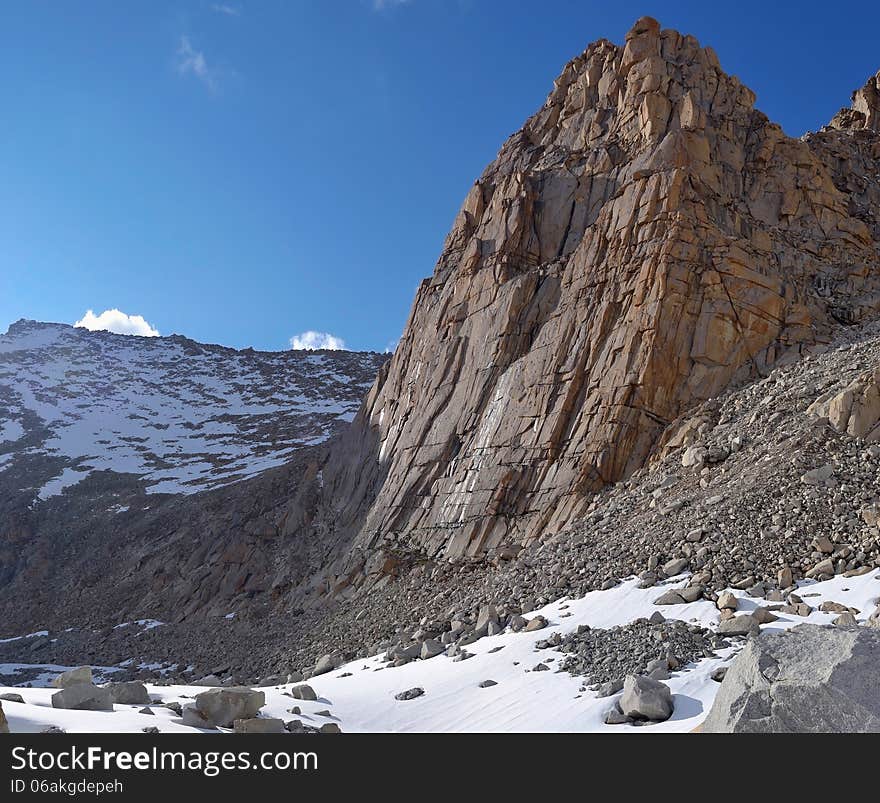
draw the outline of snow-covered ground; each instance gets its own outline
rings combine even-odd
[[[346,352],[270,352],[240,351],[195,343],[178,337],[146,338],[91,331],[69,326],[24,321],[14,325],[0,339],[0,478],[12,463],[7,455],[63,457],[73,464],[56,470],[35,492],[39,500],[50,499],[98,469],[143,476],[149,492],[191,493],[255,474],[288,461],[297,448],[322,442],[342,423],[352,419],[384,358],[378,354]]]
[[[377,657],[355,661],[309,681],[320,699],[314,702],[296,700],[286,695],[291,685],[265,688],[267,702],[262,714],[315,726],[334,721],[346,732],[501,732],[506,731],[652,733],[693,731],[707,715],[719,684],[710,678],[714,669],[729,663],[737,651],[734,647],[674,673],[668,683],[674,695],[675,711],[670,721],[638,729],[627,725],[605,726],[603,717],[616,698],[596,698],[592,692],[581,693],[582,680],[562,672],[527,672],[541,660],[552,668],[563,660],[563,654],[552,649],[535,651],[535,643],[548,637],[553,631],[570,632],[582,624],[604,628],[627,623],[660,610],[664,616],[716,627],[719,613],[708,601],[659,608],[652,603],[660,593],[657,588],[639,589],[633,578],[610,590],[593,592],[578,600],[560,600],[536,612],[548,618],[549,627],[532,633],[505,633],[467,645],[474,657],[457,663],[444,655],[390,669]],[[13,691],[24,696],[26,704],[2,703],[13,732],[35,732],[53,724],[71,732],[123,732],[156,725],[161,731],[199,732],[184,726],[170,710],[154,705],[155,716],[137,713],[140,706],[117,706],[114,713],[64,711],[51,708],[51,688],[0,688],[0,693]],[[785,616],[761,629],[780,630],[802,623],[829,624],[837,614],[817,611],[822,601],[834,601],[860,610],[857,620],[864,621],[877,606],[880,595],[880,569],[858,577],[837,577],[821,583],[803,582],[798,592],[814,610],[808,617]],[[164,701],[188,702],[204,688],[189,686],[147,686],[152,695]],[[767,602],[734,591],[740,601],[738,613],[746,613]],[[424,688],[425,695],[408,701],[396,701],[395,694],[416,687]],[[63,667],[47,667],[40,680],[46,680]],[[498,685],[480,689],[479,682],[491,679]],[[301,709],[302,715],[288,713],[294,705]],[[109,677],[113,668],[102,668],[102,676]],[[10,672],[14,668],[0,665],[0,672]]]

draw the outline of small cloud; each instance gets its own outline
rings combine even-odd
[[[191,75],[195,77],[212,91],[216,91],[217,87],[216,78],[213,71],[208,65],[203,52],[194,48],[187,36],[181,36],[177,52],[176,70],[181,76]]]
[[[241,10],[237,7],[223,3],[218,3],[211,6],[212,10],[216,13],[236,17],[241,16]]]
[[[399,344],[400,340],[399,338],[389,342],[384,349],[384,353],[388,354],[389,353],[394,353]]]
[[[293,350],[317,350],[321,349],[334,350],[344,350],[346,347],[344,340],[328,333],[309,330],[290,338],[290,345]]]
[[[390,8],[398,7],[409,3],[411,0],[373,0],[373,10],[378,12],[386,10]]]
[[[118,334],[151,337],[159,336],[159,331],[152,326],[141,315],[129,315],[113,307],[96,316],[90,308],[84,316],[73,325],[76,327],[85,328],[91,331],[108,331]]]

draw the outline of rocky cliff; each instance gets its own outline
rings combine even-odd
[[[325,471],[340,559],[333,565],[329,588],[337,592],[392,571],[400,554],[452,558],[506,555],[585,516],[593,491],[627,477],[658,450],[687,438],[674,424],[683,413],[737,383],[764,376],[773,366],[796,360],[830,340],[835,330],[874,315],[880,306],[880,151],[876,77],[854,95],[853,106],[819,134],[795,140],[754,107],[755,94],[723,70],[714,51],[645,17],[635,24],[622,47],[601,39],[565,66],[543,107],[512,136],[468,193],[433,274],[420,285],[401,343]]]

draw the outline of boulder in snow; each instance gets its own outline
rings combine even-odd
[[[61,689],[78,684],[93,684],[92,669],[88,666],[82,666],[62,673],[53,680],[53,686]]]
[[[845,629],[804,624],[786,631],[762,633],[749,641],[726,673],[711,710],[702,727],[702,732],[880,732],[880,632],[866,628]]]
[[[636,719],[654,721],[665,721],[672,715],[674,707],[670,690],[665,684],[651,678],[643,676],[630,675],[625,678],[623,692],[619,702],[621,712],[624,716]]]
[[[68,685],[52,695],[51,700],[53,708],[61,709],[95,711],[113,711],[113,703],[109,690],[89,683],[78,682],[72,685]]]
[[[245,734],[273,734],[285,732],[285,726],[283,720],[274,718],[251,718],[247,719],[237,719],[234,723],[234,732]]]
[[[265,704],[265,692],[244,687],[215,688],[198,694],[195,698],[195,709],[206,720],[217,726],[231,728],[236,720],[253,718]]]
[[[133,705],[147,705],[152,703],[146,688],[143,683],[136,681],[130,682],[119,682],[106,684],[104,688],[108,689],[110,693],[111,699],[114,703]]]
[[[291,688],[290,693],[293,698],[296,699],[308,701],[317,701],[317,694],[311,686],[307,684],[301,684]]]

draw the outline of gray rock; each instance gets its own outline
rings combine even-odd
[[[518,614],[514,614],[510,619],[509,624],[510,629],[514,632],[518,632],[525,628],[527,624],[527,620],[522,616]]]
[[[774,622],[780,618],[768,608],[762,607],[758,607],[750,614],[759,625]]]
[[[236,719],[250,719],[255,717],[259,711],[265,704],[265,692],[244,687],[231,687],[220,689],[211,689],[195,696],[195,708],[204,719],[217,726],[228,728],[232,727]]]
[[[0,701],[3,701],[19,703],[23,703],[25,702],[21,695],[16,693],[5,693],[0,695]]]
[[[341,666],[343,662],[342,655],[338,654],[328,654],[321,657],[316,663],[312,673],[315,676],[327,673]]]
[[[841,614],[834,619],[832,623],[838,627],[854,627],[858,626],[858,622],[855,617],[851,612],[848,611]]]
[[[720,593],[715,604],[719,610],[727,609],[736,611],[738,608],[738,599],[730,590]]]
[[[309,701],[315,701],[318,699],[315,691],[310,685],[302,684],[291,688],[290,695],[295,699]]]
[[[603,718],[604,724],[609,725],[626,724],[634,721],[629,717],[625,716],[616,705],[615,705],[606,712]]]
[[[687,558],[677,558],[669,561],[663,565],[662,570],[666,577],[671,577],[679,574],[687,568],[689,561]]]
[[[490,604],[481,606],[477,619],[476,626],[476,631],[481,631],[485,634],[487,631],[490,623],[498,624],[498,616],[496,608]]]
[[[92,684],[93,680],[91,667],[87,666],[83,666],[65,672],[58,675],[53,681],[53,686],[61,689],[78,684]]]
[[[548,623],[545,617],[538,615],[528,621],[527,625],[522,629],[526,632],[533,632],[545,628]]]
[[[233,726],[234,732],[244,734],[276,734],[285,732],[285,725],[283,720],[275,718],[248,718],[244,719],[236,719]]]
[[[10,731],[7,720],[5,714],[3,710],[2,704],[0,704],[0,734],[6,734],[10,733]]]
[[[68,685],[52,695],[51,701],[54,708],[60,709],[98,711],[113,711],[113,703],[109,690],[88,683],[78,682],[72,685]]]
[[[193,682],[193,685],[201,687],[217,687],[221,685],[223,681],[217,676],[212,673]]]
[[[138,713],[146,715],[155,715],[152,709],[148,707],[144,707],[146,708],[139,709]]]
[[[745,636],[755,634],[759,632],[759,624],[751,614],[745,614],[722,621],[719,625],[717,631],[720,635],[733,636]]]
[[[141,729],[143,733],[148,734],[156,734],[160,733],[159,728],[155,726],[148,726]]]
[[[446,650],[441,643],[434,639],[429,638],[422,642],[420,656],[423,659],[430,659],[440,654]]]
[[[340,726],[336,723],[325,723],[320,727],[318,732],[322,734],[335,734],[342,733]]]
[[[182,716],[183,712],[182,707],[180,703],[176,701],[164,703],[164,707],[172,711],[178,716]]]
[[[133,705],[139,705],[150,704],[151,700],[144,684],[136,681],[128,682],[109,683],[104,686],[110,693],[111,699],[114,703]]]
[[[678,592],[685,602],[690,603],[694,602],[700,599],[705,591],[702,585],[692,585],[680,590]]]
[[[412,700],[425,694],[424,689],[419,687],[415,687],[399,693],[394,696],[396,700],[403,701]]]
[[[765,632],[748,642],[729,669],[702,728],[704,732],[880,732],[880,633],[866,628],[845,629],[804,624],[783,632]]]
[[[612,696],[612,695],[616,694],[622,690],[624,685],[624,681],[619,679],[612,680],[601,683],[597,691],[596,696],[600,698]]]
[[[478,684],[478,688],[487,688],[498,685],[496,681],[489,679],[482,681]]]
[[[623,692],[619,702],[621,712],[624,716],[652,721],[665,721],[672,715],[674,707],[670,690],[666,685],[656,680],[642,676],[629,675],[625,678]]]
[[[190,704],[182,708],[182,724],[189,727],[204,729],[215,729],[216,725],[207,715],[197,709],[194,704]]]
[[[669,605],[684,604],[685,600],[677,589],[670,589],[654,600],[654,605],[662,606],[663,605]]]

